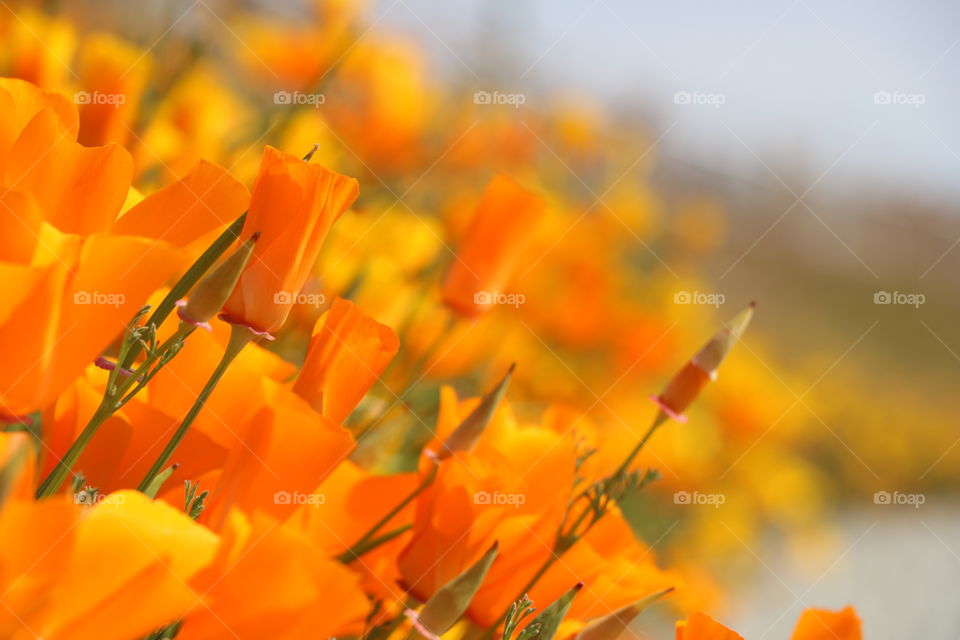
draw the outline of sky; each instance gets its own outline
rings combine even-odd
[[[701,167],[788,181],[784,173],[789,166],[802,165],[807,186],[824,189],[854,185],[875,190],[877,194],[898,193],[960,203],[960,105],[960,3],[947,1],[859,0],[678,0],[671,2],[615,0],[376,0],[373,9],[378,24],[412,33],[428,52],[437,76],[493,90],[529,92],[529,106],[548,92],[579,93],[600,103],[634,110],[649,120],[665,156]]]

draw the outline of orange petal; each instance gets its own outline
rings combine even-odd
[[[106,236],[92,236],[79,243],[80,251],[76,265],[56,263],[39,271],[37,282],[0,326],[0,353],[4,353],[6,366],[0,368],[0,401],[7,411],[19,415],[45,408],[123,331],[130,319],[151,293],[171,275],[176,259],[170,247],[143,239]]]
[[[211,496],[205,518],[216,529],[231,508],[235,507],[247,513],[262,511],[278,518],[288,518],[299,506],[310,499],[314,490],[352,451],[354,444],[349,432],[315,413],[305,402],[285,387],[267,380],[267,398],[264,406],[254,415],[246,429],[236,439],[219,484]]]
[[[676,626],[676,640],[744,640],[741,636],[703,613],[694,612],[684,621],[678,622]]]
[[[446,276],[443,289],[444,302],[459,313],[470,316],[479,314],[490,306],[490,297],[504,290],[509,284],[517,263],[532,237],[532,233],[544,210],[544,202],[539,196],[527,191],[505,176],[498,174],[491,181],[484,192],[473,219]]]
[[[399,349],[399,341],[393,330],[371,318],[350,302],[337,298],[330,309],[317,321],[304,364],[294,385],[294,390],[324,416],[340,424],[347,418],[367,392],[377,381]]]
[[[62,231],[69,233],[87,234],[106,229],[115,219],[126,198],[133,172],[131,154],[114,143],[103,147],[86,148],[74,141],[70,132],[51,108],[45,108],[38,112],[20,134],[14,143],[6,166],[4,182],[8,186],[31,192],[44,212],[46,220]]]
[[[802,613],[791,636],[791,640],[862,640],[861,623],[853,607],[849,606],[839,611],[833,611],[822,609],[809,608]]]
[[[260,331],[274,332],[283,325],[296,297],[313,267],[328,231],[337,218],[352,205],[360,193],[357,181],[268,146],[266,150],[253,188],[248,215],[241,236],[248,237],[256,231],[261,234],[253,255],[232,296],[223,308],[233,321],[247,324]]]
[[[160,239],[178,247],[185,247],[212,232],[217,232],[240,216],[247,207],[249,196],[247,189],[224,168],[213,163],[201,161],[183,178],[161,189],[147,197],[124,214],[114,224],[111,233],[141,236]]]

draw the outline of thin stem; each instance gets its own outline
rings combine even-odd
[[[653,422],[644,435],[634,448],[621,464],[615,472],[612,477],[618,476],[624,473],[629,467],[655,432],[663,423],[667,421],[668,417],[663,411],[659,411]]]
[[[168,349],[185,338],[194,330],[188,325],[181,324],[180,328],[160,347],[150,354],[136,371],[115,387],[108,382],[107,390],[96,410],[78,437],[39,486],[35,494],[38,500],[55,494],[71,471],[74,465],[99,429],[116,410],[125,403],[143,387],[142,383],[124,399],[123,395],[138,378],[141,372],[146,372],[147,376],[152,377],[149,367]],[[120,402],[116,402],[116,398],[123,398]],[[113,373],[118,372],[119,366]]]
[[[170,440],[136,489],[143,492],[149,487],[155,476],[163,470],[189,429],[207,400],[232,362],[252,338],[253,334],[248,328],[242,325],[232,325],[231,335],[226,349],[218,365]]]
[[[418,496],[433,483],[437,473],[438,466],[434,464],[428,473],[417,487],[367,531],[357,542],[339,556],[341,562],[348,563],[376,547],[369,544],[378,532]],[[388,541],[380,539],[378,544]]]
[[[601,520],[608,511],[605,507],[589,522],[582,532],[577,533],[576,529],[582,524],[591,510],[588,506],[580,515],[568,532],[558,531],[554,549],[551,554],[513,601],[518,600],[531,591],[536,584],[557,560],[591,530],[594,525]],[[623,475],[655,432],[669,418],[662,410],[657,415],[649,428],[610,478],[616,478]],[[481,640],[488,640],[493,637],[498,627],[508,617],[505,611],[485,632]],[[571,506],[590,489],[589,488],[572,502]]]
[[[387,533],[372,539],[362,545],[358,544],[337,557],[342,563],[347,564],[378,547],[409,531],[413,527],[412,523],[407,523]]]
[[[245,212],[235,220],[197,259],[178,281],[174,285],[158,305],[147,321],[147,325],[161,326],[163,322],[174,309],[177,301],[184,297],[211,267],[230,247],[240,236],[247,214]],[[139,354],[141,349],[139,345],[134,345],[119,365],[125,368],[129,368]]]
[[[56,493],[71,470],[78,458],[100,427],[112,413],[109,407],[106,396],[101,402],[94,414],[81,433],[68,450],[38,487],[35,493],[36,500],[43,499]]]

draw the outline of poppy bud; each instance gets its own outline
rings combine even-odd
[[[216,315],[232,293],[251,256],[260,234],[256,232],[227,258],[205,276],[192,290],[188,299],[177,302],[179,319],[185,323],[210,330],[209,319]]]
[[[716,378],[716,371],[722,361],[749,324],[756,304],[752,302],[731,321],[730,325],[721,330],[700,350],[668,384],[665,390],[659,395],[651,398],[667,416],[684,423],[686,419],[682,414],[693,401],[708,382]]]

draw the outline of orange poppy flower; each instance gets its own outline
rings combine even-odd
[[[215,557],[217,537],[176,508],[131,491],[102,496],[94,507],[79,507],[72,498],[56,497],[39,502],[11,501],[0,510],[0,535],[5,543],[0,549],[0,584],[4,605],[0,610],[0,634],[5,638],[22,639],[38,637],[77,640],[124,640],[149,634],[153,630],[177,619],[198,603],[198,594],[187,583]]]
[[[802,613],[791,636],[791,640],[862,640],[861,623],[854,609],[849,606],[837,612],[821,609],[808,608]],[[676,622],[676,640],[744,640],[741,636],[703,613],[695,612],[684,621]]]
[[[78,139],[82,144],[90,146],[115,142],[121,144],[128,144],[136,139],[135,127],[140,103],[148,80],[152,64],[148,53],[110,34],[100,33],[86,37],[78,56],[77,67],[78,81],[83,90],[75,95],[80,114],[81,125]]]
[[[544,211],[544,201],[505,176],[498,174],[491,181],[484,192],[475,214],[446,276],[443,288],[443,301],[457,312],[466,316],[475,316],[489,308],[498,294],[508,285],[516,266],[528,244],[534,229]]]
[[[862,640],[861,623],[853,607],[848,606],[843,609],[835,612],[830,610],[810,608],[805,610],[801,615],[791,636],[791,640]]]
[[[288,518],[317,487],[353,450],[354,442],[349,432],[314,412],[308,404],[284,386],[264,380],[265,401],[248,423],[240,428],[241,433],[232,447],[219,482],[212,492],[202,520],[217,530],[234,506],[246,513],[262,511],[276,518]]]
[[[744,640],[741,636],[705,614],[698,612],[694,612],[686,620],[677,622],[676,627],[676,640]]]
[[[204,597],[185,618],[178,638],[210,640],[253,640],[261,638],[275,638],[281,640],[359,635],[370,606],[358,583],[359,578],[343,565],[327,556],[297,531],[259,514],[248,520],[238,512],[232,512],[221,534],[221,543],[215,561],[189,583]]]
[[[247,325],[256,332],[274,332],[282,326],[299,292],[315,263],[322,244],[331,226],[351,205],[360,193],[357,181],[268,146],[264,153],[259,172],[253,187],[249,210],[241,237],[247,238],[257,231],[261,234],[253,255],[236,288],[224,308],[225,319],[233,323]]]
[[[7,300],[0,311],[0,352],[4,353],[5,366],[0,369],[0,412],[17,417],[46,407],[124,330],[129,320],[150,294],[172,274],[177,259],[168,247],[145,239],[96,235],[85,238],[59,235],[48,228],[37,235],[37,258],[48,262],[44,265],[3,262],[6,256],[0,256],[0,272],[6,283]],[[14,209],[30,199],[14,198],[8,192],[0,196],[0,228],[10,228],[31,217],[14,214]],[[9,207],[3,205],[15,199],[19,202]]]
[[[378,475],[365,471],[349,460],[344,460],[316,490],[317,499],[311,504],[302,505],[289,522],[305,533],[311,541],[332,556],[343,554],[406,497],[412,492],[420,479],[416,473]],[[362,575],[365,590],[387,600],[385,610],[390,610],[389,602],[400,603],[406,595],[396,582],[401,578],[395,558],[411,539],[408,532],[362,555],[360,559],[351,561],[350,567]],[[412,503],[403,509],[386,523],[377,533],[386,534],[412,521],[414,509]]]
[[[46,107],[38,110],[15,136],[6,148],[8,153],[4,163],[3,184],[32,194],[43,212],[45,220],[65,233],[88,234],[104,230],[113,222],[126,199],[133,173],[132,159],[126,150],[115,144],[98,147],[85,147],[76,142],[75,108],[65,120],[62,110]],[[13,127],[7,130],[12,134],[17,129]]]
[[[368,316],[349,301],[337,298],[330,309],[317,321],[304,364],[292,388],[326,418],[341,423],[347,418],[365,394],[377,381],[399,349],[399,341],[393,330]]]
[[[576,456],[573,438],[559,434],[544,426],[518,424],[507,404],[502,402],[471,451],[461,451],[441,462],[435,482],[419,497],[411,542],[397,559],[405,587],[422,602],[473,563],[496,541],[501,551],[467,613],[470,619],[482,626],[492,625],[552,553],[550,546],[570,497]],[[451,388],[443,388],[437,432],[438,440],[443,441],[477,405],[479,398],[459,402]],[[427,447],[440,451],[437,443]]]

